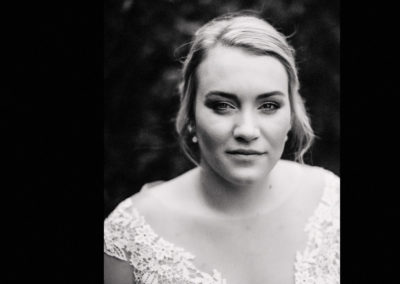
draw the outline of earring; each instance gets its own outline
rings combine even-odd
[[[195,143],[199,142],[198,141],[197,137],[195,136],[192,137],[192,142]]]

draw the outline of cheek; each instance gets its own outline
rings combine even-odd
[[[209,113],[204,113],[204,115],[201,115],[201,111],[196,117],[196,132],[199,142],[200,148],[206,151],[211,151],[220,146],[225,144],[226,140],[230,138],[229,137],[231,132],[231,123],[227,120],[221,119],[221,118]]]
[[[272,121],[265,121],[263,129],[264,135],[268,140],[274,147],[278,147],[282,146],[283,147],[286,141],[287,135],[291,128],[291,123],[290,114],[279,117],[278,117]]]

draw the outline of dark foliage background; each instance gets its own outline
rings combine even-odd
[[[231,0],[227,1],[196,0],[192,1],[178,0],[104,0],[104,6],[104,144],[104,199],[105,205],[104,218],[123,199],[138,191],[143,184],[152,181],[169,179],[193,167],[180,150],[174,128],[174,117],[177,111],[179,99],[176,87],[180,76],[180,61],[188,49],[187,44],[196,29],[209,20],[223,13],[247,9],[261,11],[261,15],[286,35],[291,35],[289,40],[296,50],[301,83],[301,92],[306,101],[314,129],[318,137],[310,154],[307,158],[308,163],[329,169],[339,175],[339,79],[339,45],[340,37],[339,14],[339,1],[298,0],[290,1]]]

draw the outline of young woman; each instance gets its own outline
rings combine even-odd
[[[184,151],[197,167],[172,180],[144,185],[141,191],[121,203],[105,221],[105,283],[283,283],[339,283],[339,178],[327,170],[303,164],[303,156],[312,143],[314,135],[302,100],[299,94],[299,85],[293,50],[282,35],[268,23],[254,15],[224,15],[208,23],[197,31],[190,51],[184,63],[181,93],[181,104],[176,123]],[[285,144],[292,142],[296,148],[296,161],[281,160]]]

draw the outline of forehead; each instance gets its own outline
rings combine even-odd
[[[204,94],[211,90],[223,91],[233,93],[240,95],[245,94],[247,95],[278,91],[288,94],[288,76],[285,68],[281,62],[273,56],[267,55],[258,55],[250,53],[242,48],[218,45],[209,50],[205,58],[200,64],[197,70],[198,90],[198,94]]]

